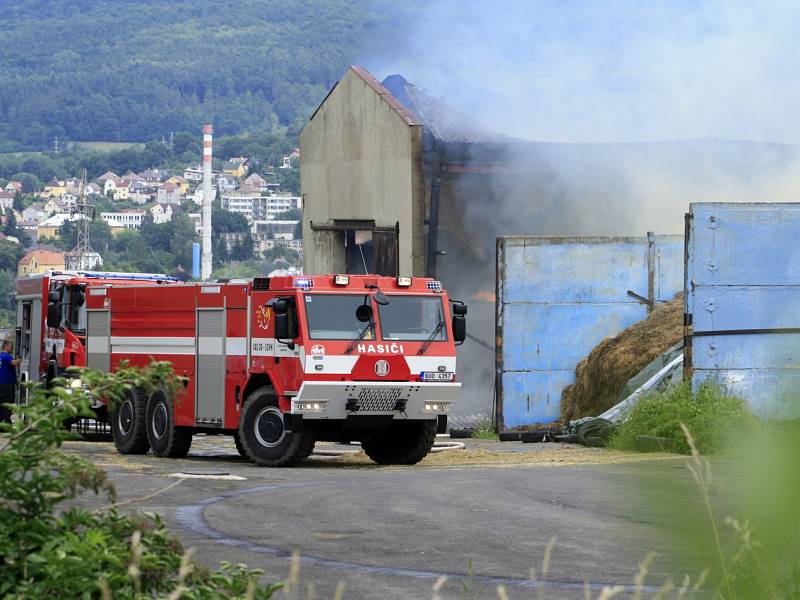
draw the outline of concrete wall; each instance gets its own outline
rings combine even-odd
[[[335,220],[374,220],[376,227],[394,228],[399,221],[399,274],[420,275],[424,272],[424,185],[422,173],[422,127],[364,70],[351,68],[329,94],[302,133],[300,143],[301,184],[303,200],[304,269],[309,274],[345,271],[344,240],[342,231],[320,230],[311,226],[330,225]]]
[[[497,249],[498,272],[497,293],[497,386],[500,424],[507,428],[526,424],[550,422],[558,418],[562,389],[575,381],[575,367],[603,339],[616,334],[647,316],[647,307],[626,293],[630,290],[644,297],[648,296],[650,263],[653,270],[653,296],[658,303],[672,299],[683,287],[683,236],[654,236],[651,248],[647,237],[516,237],[498,238]]]
[[[755,414],[765,418],[800,419],[800,244],[800,203],[768,204],[697,203],[690,206],[690,224],[687,248],[687,283],[686,310],[692,320],[690,361],[694,387],[707,380],[718,383],[747,401]]]

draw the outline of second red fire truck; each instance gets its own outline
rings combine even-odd
[[[85,355],[85,366],[107,371],[124,361],[143,366],[153,359],[171,362],[176,374],[185,377],[186,387],[174,400],[158,390],[148,396],[134,390],[108,417],[116,446],[121,453],[153,453],[158,456],[178,457],[187,455],[194,433],[232,434],[239,452],[261,465],[286,467],[310,455],[316,441],[359,441],[370,458],[381,464],[414,464],[430,452],[436,432],[444,432],[461,384],[455,382],[456,346],[465,340],[467,306],[449,298],[439,282],[433,279],[360,275],[277,277],[215,283],[179,284],[153,276],[141,276],[141,280],[105,280],[98,285],[77,281],[81,293],[48,293],[49,306],[42,308],[42,339],[66,338],[64,315],[76,314],[86,325],[75,341]]]

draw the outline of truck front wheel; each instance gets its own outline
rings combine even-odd
[[[192,438],[191,429],[176,426],[174,416],[174,404],[163,389],[155,389],[151,394],[147,404],[146,418],[147,426],[147,435],[150,446],[156,456],[171,458],[181,458],[187,455],[191,446]]]
[[[369,457],[376,463],[386,465],[413,465],[420,461],[430,452],[435,439],[436,423],[429,421],[407,421],[394,423],[381,433],[362,442],[362,448]]]
[[[145,420],[146,399],[140,389],[134,389],[127,392],[125,398],[120,402],[116,403],[110,417],[113,440],[118,451],[122,454],[146,454],[150,446],[148,439]]]
[[[246,402],[241,416],[238,433],[239,440],[246,454],[251,460],[260,465],[274,467],[291,466],[310,455],[313,450],[315,440],[313,432],[307,426],[302,432],[290,432],[285,429],[282,413],[279,408],[277,399],[271,388],[261,388],[250,395]]]

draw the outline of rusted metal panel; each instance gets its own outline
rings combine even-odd
[[[766,418],[793,419],[800,417],[800,403],[797,392],[800,386],[800,250],[796,242],[800,237],[800,204],[769,204],[697,203],[691,205],[688,217],[686,300],[687,321],[692,325],[687,332],[691,359],[690,374],[695,387],[708,380],[720,383],[731,392],[747,400],[754,413]]]
[[[599,342],[646,317],[650,305],[672,299],[683,288],[683,236],[657,236],[651,234],[645,237],[505,237],[497,239],[497,319],[496,384],[498,421],[506,428],[527,424],[550,422],[558,418],[562,389],[574,381],[574,368]]]

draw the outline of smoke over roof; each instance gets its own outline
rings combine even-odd
[[[421,121],[425,130],[438,140],[448,143],[507,143],[515,140],[507,135],[494,131],[482,124],[478,120],[454,107],[449,105],[442,99],[436,97],[405,79],[401,74],[393,74],[383,79],[382,86],[386,89]]]

